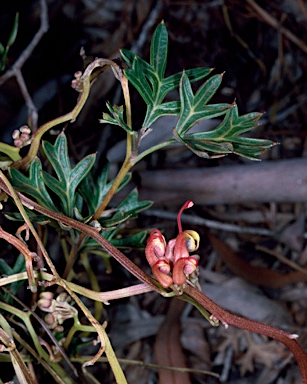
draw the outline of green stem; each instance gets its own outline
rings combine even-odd
[[[48,361],[49,357],[42,347],[35,331],[30,320],[31,313],[22,311],[15,307],[5,303],[1,302],[0,303],[0,308],[12,314],[21,319],[24,323],[32,339],[36,349],[38,352],[41,358],[44,358],[44,360]]]
[[[2,345],[9,351],[11,359],[17,378],[19,382],[30,384],[36,384],[31,374],[22,357],[17,349],[11,334],[11,330],[8,335],[0,326],[0,341]],[[6,322],[2,316],[1,323]]]
[[[96,332],[95,328],[93,326],[81,325],[78,319],[77,318],[73,319],[75,320],[73,325],[70,329],[68,334],[63,345],[63,349],[66,350],[69,346],[72,340],[75,333],[79,331],[84,332]]]
[[[0,173],[0,177],[9,193],[11,195],[23,218],[27,224],[37,243],[48,265],[56,280],[67,292],[69,294],[92,324],[98,334],[101,343],[101,347],[97,353],[86,365],[93,365],[105,350],[105,352],[109,360],[110,365],[115,377],[117,383],[126,384],[127,382],[123,372],[117,360],[109,339],[105,330],[97,321],[88,309],[74,292],[69,287],[65,280],[61,279],[44,246],[39,236],[29,218],[16,192],[1,170]]]
[[[1,142],[0,145],[0,152],[4,153],[10,157],[14,162],[17,161],[19,161],[21,158],[20,153],[19,155],[20,149],[20,148],[15,147]]]
[[[47,361],[40,359],[39,355],[37,354],[33,348],[22,339],[16,331],[13,331],[13,336],[33,357],[32,361],[36,363],[40,363],[44,368],[47,372],[49,372],[53,379],[55,383],[60,384],[75,384],[75,383],[69,375],[58,363],[54,363],[50,362],[50,358],[48,354],[48,358]],[[26,363],[27,360],[26,360],[23,355],[23,359]]]
[[[171,139],[164,142],[158,144],[146,150],[145,150],[134,158],[132,161],[133,165],[134,165],[141,160],[146,156],[154,152],[170,145],[175,143],[176,141],[175,139]]]
[[[80,236],[77,244],[73,243],[68,256],[66,265],[62,277],[63,279],[67,279],[69,282],[73,277],[73,273],[72,268],[76,259],[80,247],[83,240],[85,236],[82,236],[82,233]]]
[[[84,268],[87,273],[91,286],[92,290],[95,291],[99,292],[100,290],[98,280],[96,275],[91,267],[88,257],[87,253],[82,251],[81,256],[81,261]],[[103,312],[103,306],[101,301],[95,301],[94,306],[94,316],[98,321],[101,317]]]
[[[156,145],[142,152],[141,154],[135,156],[132,154],[138,152],[133,149],[133,139],[132,135],[128,133],[127,136],[127,143],[126,156],[125,160],[112,185],[100,206],[93,217],[93,219],[98,219],[106,208],[108,204],[116,192],[119,186],[126,175],[134,165],[141,160],[146,156],[154,152],[172,144],[175,143],[175,139],[171,139]]]
[[[95,220],[99,219],[102,214],[111,200],[118,189],[122,181],[133,165],[131,162],[130,156],[129,158],[126,158],[121,168],[113,182],[108,192],[93,217],[94,221]],[[127,139],[127,143],[131,135],[128,134]]]
[[[89,95],[90,90],[91,86],[91,76],[93,71],[97,68],[101,67],[105,68],[112,66],[116,73],[121,73],[121,70],[117,64],[111,60],[105,59],[96,59],[86,68],[82,77],[82,83],[83,89],[81,93],[78,101],[76,105],[71,112],[59,117],[44,124],[33,134],[31,145],[28,154],[22,159],[15,162],[11,167],[18,168],[24,168],[28,166],[32,161],[37,154],[39,149],[41,139],[44,134],[49,130],[54,127],[58,125],[69,121],[73,122],[77,117],[81,111]]]
[[[99,219],[101,215],[117,191],[122,181],[131,168],[134,164],[132,161],[132,154],[138,148],[134,148],[134,139],[136,135],[136,132],[127,132],[126,150],[126,154],[124,162],[121,168],[113,182],[111,187],[106,195],[104,199],[101,203],[93,217],[94,221],[95,219]],[[128,127],[132,129],[132,118],[130,96],[128,84],[128,80],[125,75],[121,72],[119,79],[121,83],[122,88],[125,102],[126,116],[127,123]]]
[[[97,301],[104,303],[108,303],[110,301],[115,300],[146,293],[154,291],[153,290],[152,286],[147,284],[142,283],[138,284],[128,287],[105,292],[99,292],[88,289],[78,285],[74,283],[69,282],[63,279],[64,281],[71,290],[76,293],[92,300]],[[10,276],[4,277],[0,279],[0,286],[4,286],[10,284],[14,282],[25,280],[27,279],[27,272],[22,272]],[[34,277],[39,279],[44,282],[49,282],[53,284],[61,285],[54,277],[52,274],[45,272],[39,271],[34,271]],[[174,292],[166,293],[165,294],[162,290],[158,292],[167,297],[175,296]],[[158,289],[156,286],[156,290]]]

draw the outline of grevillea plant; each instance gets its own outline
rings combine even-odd
[[[72,85],[80,93],[76,105],[72,111],[44,124],[31,135],[31,127],[23,127],[14,133],[15,146],[0,142],[1,159],[0,184],[2,202],[12,199],[18,211],[6,213],[6,218],[23,222],[15,236],[0,227],[0,237],[18,250],[20,254],[12,268],[1,259],[0,267],[2,288],[0,306],[0,359],[7,351],[20,383],[36,383],[34,368],[30,370],[26,362],[36,361],[59,383],[77,383],[80,375],[73,362],[82,362],[82,372],[91,382],[100,383],[85,369],[106,355],[117,383],[126,383],[126,379],[113,349],[104,325],[100,323],[103,303],[116,299],[152,291],[156,291],[166,298],[173,296],[191,303],[216,327],[219,323],[230,325],[269,336],[285,344],[294,354],[300,369],[303,383],[307,383],[307,357],[296,340],[297,335],[292,335],[268,325],[239,317],[224,310],[200,291],[197,279],[200,256],[194,253],[198,249],[200,238],[196,231],[182,229],[180,218],[183,210],[191,207],[194,203],[188,199],[178,214],[178,236],[167,242],[159,229],[154,229],[148,237],[145,254],[155,279],[146,273],[122,253],[119,248],[142,247],[147,234],[143,229],[125,237],[121,231],[124,223],[152,205],[151,201],[139,201],[136,189],[129,193],[122,202],[110,210],[110,202],[116,192],[129,182],[131,168],[148,154],[178,142],[183,144],[198,156],[206,158],[223,156],[231,152],[252,159],[257,159],[260,153],[275,144],[268,140],[250,138],[240,135],[254,128],[262,114],[253,112],[240,117],[236,103],[209,104],[221,84],[222,75],[211,76],[194,92],[191,84],[208,76],[212,71],[207,68],[195,68],[165,77],[167,61],[168,33],[162,22],[156,29],[152,39],[149,63],[128,50],[121,50],[121,56],[126,63],[125,70],[115,61],[97,58],[82,72],[76,72]],[[42,141],[43,135],[49,130],[76,119],[87,99],[94,80],[110,66],[123,89],[124,106],[107,104],[108,112],[103,113],[101,123],[114,125],[123,129],[127,134],[126,156],[122,166],[114,180],[108,179],[108,165],[99,173],[94,167],[95,155],[88,155],[72,167],[66,136],[62,131],[53,143]],[[139,284],[113,291],[100,292],[98,281],[88,259],[88,253],[100,254],[105,264],[111,256],[139,280]],[[171,138],[139,153],[139,145],[144,136],[150,134],[152,124],[163,115],[176,115],[178,119]],[[100,345],[98,352],[86,361],[80,356],[71,354],[71,345],[77,343],[75,335],[78,331],[94,334]],[[130,100],[129,82],[135,88],[146,104],[146,112],[142,126],[138,130],[133,125]],[[55,266],[54,259],[45,246],[48,228],[56,230],[62,248],[64,271],[60,273]],[[91,289],[72,282],[74,275],[73,265],[77,257],[90,277]],[[190,134],[190,130],[199,120],[221,117],[221,123],[211,131]],[[39,310],[31,309],[19,300],[18,293],[25,279]],[[92,299],[95,304],[93,313],[78,296]],[[169,100],[168,93],[179,88],[179,100]],[[88,320],[88,325],[81,324],[79,318],[81,311]],[[44,329],[48,337],[38,338],[38,328]],[[51,285],[58,285],[64,293],[51,291]],[[24,146],[30,146],[24,158],[19,150]],[[67,327],[66,319],[71,319],[74,325]],[[41,153],[48,164],[42,166]],[[30,233],[36,244],[29,242]]]

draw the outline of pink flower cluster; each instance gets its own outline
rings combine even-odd
[[[157,229],[152,230],[147,242],[145,253],[148,262],[152,269],[154,275],[163,288],[168,288],[173,284],[180,287],[185,285],[186,282],[189,278],[197,269],[199,257],[198,255],[190,255],[190,252],[195,252],[198,248],[200,239],[198,233],[192,230],[188,230],[182,231],[180,219],[182,211],[193,206],[193,202],[190,200],[184,204],[179,213],[177,218],[179,233],[177,237],[166,243],[165,239],[161,232]]]

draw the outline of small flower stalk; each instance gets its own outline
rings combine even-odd
[[[148,262],[152,269],[154,275],[163,288],[168,288],[173,286],[174,290],[178,291],[185,286],[188,281],[193,285],[197,285],[198,266],[199,256],[196,254],[190,256],[190,252],[194,252],[198,249],[200,238],[197,232],[192,230],[182,230],[181,219],[181,215],[184,210],[193,206],[195,204],[189,199],[182,207],[178,213],[177,220],[179,235],[174,239],[172,239],[167,243],[161,232],[157,229],[152,230],[147,242],[145,253]]]

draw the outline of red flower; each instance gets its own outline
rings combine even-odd
[[[152,268],[152,272],[162,287],[167,288],[173,284],[180,287],[185,285],[186,281],[197,269],[199,257],[198,255],[190,255],[190,252],[193,252],[198,249],[200,239],[197,232],[190,230],[182,231],[182,226],[180,221],[183,210],[189,208],[195,204],[190,200],[183,205],[178,214],[177,219],[179,234],[175,239],[172,239],[166,244],[165,238],[158,229],[154,229],[151,233],[148,239],[145,254],[148,262]]]

